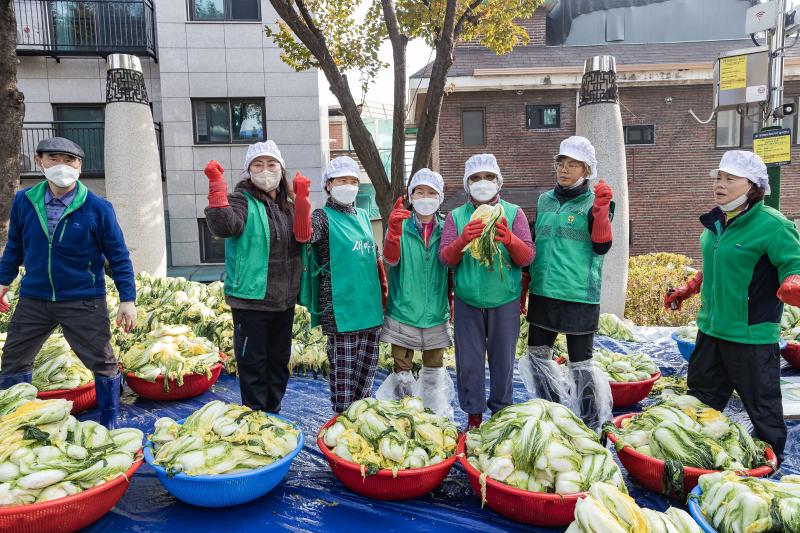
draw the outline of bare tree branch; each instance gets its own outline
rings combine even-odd
[[[454,32],[454,36],[457,40],[463,30],[463,26],[466,20],[472,21],[473,24],[476,24],[479,17],[474,19],[473,14],[474,10],[481,4],[483,0],[473,0],[473,2],[466,7],[464,12],[459,19],[456,25]]]
[[[393,52],[394,74],[393,126],[391,160],[391,185],[392,199],[401,195],[405,181],[405,132],[407,89],[406,57],[408,37],[401,33],[395,7],[393,0],[381,0],[384,18]]]

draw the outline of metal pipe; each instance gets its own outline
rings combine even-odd
[[[781,126],[783,115],[782,109],[783,103],[784,65],[785,21],[785,8],[786,0],[777,0],[777,13],[776,27],[769,32],[770,64],[770,108],[763,123],[763,127],[774,126]]]

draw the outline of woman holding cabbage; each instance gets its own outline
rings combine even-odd
[[[530,276],[523,275],[523,300],[529,297],[527,319],[530,324],[527,355],[520,359],[518,370],[531,396],[567,404],[595,432],[611,416],[612,400],[608,378],[592,361],[593,341],[598,325],[603,259],[611,247],[612,235],[611,221],[612,191],[602,179],[591,191],[589,181],[597,176],[597,164],[594,147],[585,137],[574,136],[563,140],[554,164],[557,181],[555,188],[542,194],[538,201],[535,228],[537,255],[530,268]],[[566,333],[569,360],[567,378],[554,360],[552,348],[558,333]]]
[[[688,393],[717,410],[723,410],[734,390],[738,393],[754,426],[755,436],[771,445],[778,458],[782,460],[787,433],[782,410],[780,384],[780,361],[778,346],[783,303],[800,306],[800,239],[795,225],[776,210],[764,205],[763,199],[770,191],[766,166],[758,155],[745,151],[734,150],[724,153],[718,169],[712,170],[716,207],[699,218],[705,228],[700,239],[704,269],[684,286],[665,295],[664,306],[668,309],[680,309],[682,301],[700,292],[702,304],[697,319],[698,333],[688,372]]]
[[[300,284],[301,263],[300,246],[293,235],[293,213],[304,208],[292,205],[284,161],[279,150],[273,141],[250,144],[246,154],[243,179],[237,183],[233,192],[228,195],[223,166],[212,159],[205,168],[209,183],[208,206],[205,210],[207,224],[214,235],[225,239],[226,274],[225,279],[225,299],[232,309],[234,333],[234,350],[237,363],[242,403],[255,410],[279,413],[289,378],[288,362],[290,357],[294,311]],[[310,209],[310,204],[304,207],[307,214]]]
[[[438,210],[443,200],[444,181],[441,175],[424,167],[415,173],[408,186],[413,211],[406,210],[399,198],[391,213],[384,245],[384,260],[389,266],[389,291],[381,341],[391,344],[395,371],[388,376],[376,393],[377,399],[398,400],[410,395],[421,398],[425,407],[440,415],[452,418],[451,400],[454,396],[454,387],[443,361],[444,350],[452,345],[449,324],[450,315],[448,277],[448,270],[436,257],[441,239],[443,222]],[[423,365],[417,382],[411,373],[414,351],[422,352]]]
[[[461,408],[468,414],[468,429],[479,426],[487,406],[494,413],[512,403],[513,386],[512,382],[516,343],[519,333],[519,299],[521,288],[521,268],[530,264],[535,253],[527,218],[518,206],[500,199],[503,178],[494,154],[479,154],[469,158],[465,164],[464,185],[468,201],[447,215],[439,249],[439,258],[444,265],[454,269],[454,321],[458,395]],[[490,374],[490,394],[487,402],[485,395],[485,362],[488,355]]]

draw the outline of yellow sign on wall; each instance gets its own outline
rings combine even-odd
[[[727,90],[744,89],[747,85],[747,56],[734,56],[720,59],[720,90],[724,91]]]
[[[765,164],[773,166],[785,165],[790,163],[791,155],[791,130],[787,128],[783,129],[771,130],[753,134],[753,151],[762,158]]]

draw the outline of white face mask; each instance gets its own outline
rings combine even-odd
[[[417,199],[413,199],[412,202],[415,211],[420,215],[424,216],[428,216],[434,214],[438,209],[440,204],[438,198],[419,198]]]
[[[586,178],[584,177],[580,177],[574,184],[570,186],[564,187],[565,189],[570,190],[575,189],[583,185],[586,180]]]
[[[481,180],[477,182],[470,184],[470,195],[476,200],[480,202],[486,202],[492,199],[498,192],[497,183],[486,180]]]
[[[58,164],[51,167],[44,169],[44,174],[47,180],[51,182],[56,186],[62,188],[66,188],[75,183],[78,179],[81,171],[65,164]]]
[[[718,205],[723,211],[728,212],[734,211],[746,203],[747,199],[747,193],[745,193],[736,198],[730,202],[723,204]]]
[[[345,205],[350,205],[355,201],[359,188],[355,185],[339,185],[332,187],[330,193],[333,199],[340,204]]]
[[[282,176],[281,170],[275,171],[266,170],[259,173],[250,175],[251,181],[259,188],[266,192],[270,192],[276,189],[279,186]]]

